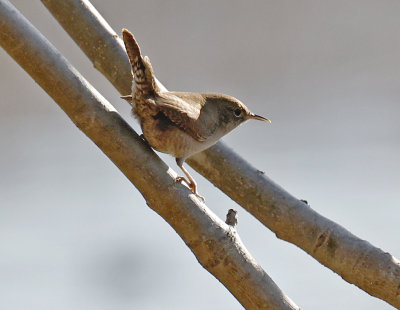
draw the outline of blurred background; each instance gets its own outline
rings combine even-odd
[[[118,34],[124,26],[134,33],[145,55],[149,55],[158,77],[169,90],[221,92],[236,96],[256,113],[271,118],[272,125],[249,121],[223,139],[230,147],[298,198],[307,200],[316,211],[342,225],[358,236],[400,258],[399,232],[400,138],[399,114],[400,110],[400,2],[393,0],[217,1],[149,0],[145,1],[93,0],[93,4]],[[194,256],[164,220],[147,207],[141,195],[91,141],[83,135],[49,96],[0,48],[0,309],[242,309],[240,305],[223,286],[198,264]],[[293,245],[282,241],[205,179],[194,173],[201,194],[205,196],[209,207],[224,220],[228,208],[237,208],[239,217],[238,231],[247,248],[278,285],[303,309],[388,309],[392,307],[351,285]],[[92,65],[39,1],[13,0],[14,4],[121,113],[139,131],[126,104],[115,90]],[[160,155],[177,171],[173,158]]]

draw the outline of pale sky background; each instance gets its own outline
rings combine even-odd
[[[150,58],[158,78],[171,90],[221,92],[237,97],[256,113],[273,119],[271,125],[249,121],[223,139],[230,147],[298,198],[307,200],[315,210],[396,257],[400,257],[399,227],[400,147],[400,2],[395,0],[328,0],[232,1],[94,0],[93,4],[117,32],[126,27],[134,33],[144,51]],[[84,134],[80,132],[51,98],[0,48],[0,308],[9,310],[30,309],[105,309],[243,309],[221,284],[199,265],[191,252],[164,220],[147,207],[142,197],[120,172]],[[247,248],[283,291],[303,309],[394,309],[387,304],[350,285],[295,246],[280,240],[270,231],[201,176],[194,174],[210,208],[223,219],[229,207],[237,209],[239,216],[238,231]],[[89,61],[39,1],[15,0],[14,4],[120,112],[140,132],[130,115],[129,107]],[[162,155],[174,170],[178,170],[172,158]]]

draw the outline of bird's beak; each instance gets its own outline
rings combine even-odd
[[[272,122],[268,119],[258,115],[252,113],[249,115],[249,119],[251,119],[263,121],[270,123]]]

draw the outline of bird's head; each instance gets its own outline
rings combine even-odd
[[[223,128],[226,134],[235,128],[242,123],[250,119],[258,120],[263,121],[270,123],[270,120],[261,116],[257,115],[253,113],[241,102],[237,99],[233,97],[227,95],[219,94],[205,94],[207,104],[213,107],[214,112],[220,125],[220,128]]]

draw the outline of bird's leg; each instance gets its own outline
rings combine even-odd
[[[196,196],[197,197],[204,201],[205,200],[203,196],[199,195],[197,192],[197,185],[195,181],[189,173],[183,166],[183,164],[184,160],[181,158],[176,158],[176,162],[178,166],[184,173],[188,179],[188,180],[184,177],[177,177],[176,180],[178,182],[184,181],[189,187],[190,189]]]

